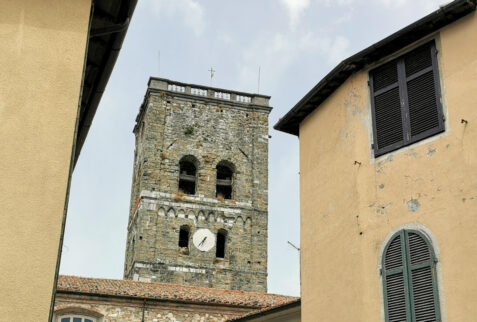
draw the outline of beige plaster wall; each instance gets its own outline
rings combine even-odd
[[[375,159],[371,150],[372,136],[367,69],[352,76],[318,108],[303,121],[300,127],[301,218],[302,316],[304,321],[383,321],[382,283],[379,271],[381,248],[387,236],[402,225],[411,224],[424,226],[432,233],[439,256],[438,273],[443,321],[475,322],[477,314],[477,237],[477,77],[477,16],[473,13],[446,27],[435,35],[439,52],[439,64],[444,106],[447,116],[445,133]],[[467,120],[469,124],[462,124],[461,119]]]
[[[79,98],[91,4],[91,0],[1,0],[0,5],[0,149],[0,286],[0,321],[47,321],[51,302],[68,181],[73,141]]]

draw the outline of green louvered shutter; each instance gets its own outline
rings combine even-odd
[[[411,307],[413,314],[413,321],[418,322],[440,321],[440,315],[436,276],[435,271],[435,260],[430,246],[420,233],[406,231],[407,239],[407,263],[410,280],[409,283],[410,287]]]
[[[422,234],[416,231],[408,230],[402,230],[393,237],[385,249],[385,253],[383,257],[383,284],[384,292],[386,321],[391,322],[441,322],[435,265],[436,262],[434,254],[429,242]]]
[[[408,315],[407,308],[409,307],[405,280],[406,278],[407,272],[404,265],[405,259],[404,244],[400,234],[399,234],[388,244],[384,258],[384,272],[383,276],[384,282],[385,301],[386,309],[386,321],[393,322],[403,322],[410,321],[407,319]]]

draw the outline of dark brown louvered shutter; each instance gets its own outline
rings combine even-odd
[[[405,55],[403,59],[405,68],[407,99],[407,104],[409,112],[409,122],[410,128],[409,141],[414,142],[440,132],[444,130],[441,102],[440,101],[440,89],[434,42],[430,42]]]
[[[374,149],[376,157],[399,148],[444,131],[444,122],[440,94],[440,88],[435,45],[432,41],[402,56],[375,69],[370,72],[371,101],[373,121]]]
[[[418,234],[413,232],[407,232],[408,263],[408,268],[411,288],[410,289],[412,301],[411,302],[413,317],[413,321],[418,322],[440,321],[439,315],[437,289],[435,277],[434,260],[431,250],[424,238]]]
[[[402,240],[401,235],[397,235],[391,242],[387,248],[384,260],[384,273],[383,275],[384,279],[386,314],[386,321],[393,322],[404,322],[408,321],[406,308],[408,307],[407,300],[405,282],[405,277],[406,273],[404,265]]]
[[[372,74],[372,79],[371,84],[373,96],[373,109],[375,145],[376,154],[382,154],[403,145],[404,142],[402,116],[402,112],[398,76],[397,61],[392,61],[374,70]]]

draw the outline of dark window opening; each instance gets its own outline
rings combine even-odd
[[[225,247],[227,232],[223,230],[219,230],[217,234],[216,253],[216,257],[219,258],[224,258],[225,256]]]
[[[181,226],[180,229],[179,233],[179,237],[178,246],[181,248],[188,248],[189,246],[189,227],[187,226]]]
[[[375,157],[411,144],[444,131],[444,121],[442,107],[440,99],[440,88],[437,61],[437,53],[434,42],[432,41],[398,58],[378,67],[370,72],[370,84],[372,103],[374,146]]]
[[[189,161],[184,160],[179,163],[180,167],[179,180],[179,189],[183,191],[186,194],[195,194],[196,188],[196,167],[193,163]]]
[[[219,164],[216,169],[217,170],[216,189],[216,197],[220,196],[225,199],[232,199],[232,184],[233,172],[231,168],[225,165],[223,165]]]

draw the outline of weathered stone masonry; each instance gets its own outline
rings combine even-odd
[[[172,82],[165,79],[151,78],[134,130],[136,145],[124,275],[127,279],[168,282],[223,288],[259,291],[266,291],[267,265],[268,140],[268,115],[271,109],[268,105],[269,96],[236,92],[201,86]],[[202,228],[209,229],[216,237],[218,230],[225,231],[225,258],[216,258],[216,245],[208,251],[199,250],[192,241],[195,232]],[[184,158],[192,161],[197,168],[195,183],[195,194],[185,194],[179,190],[179,161]],[[216,195],[216,168],[220,161],[232,170],[232,194],[229,200]],[[180,227],[188,227],[188,248],[179,248],[178,243]]]

